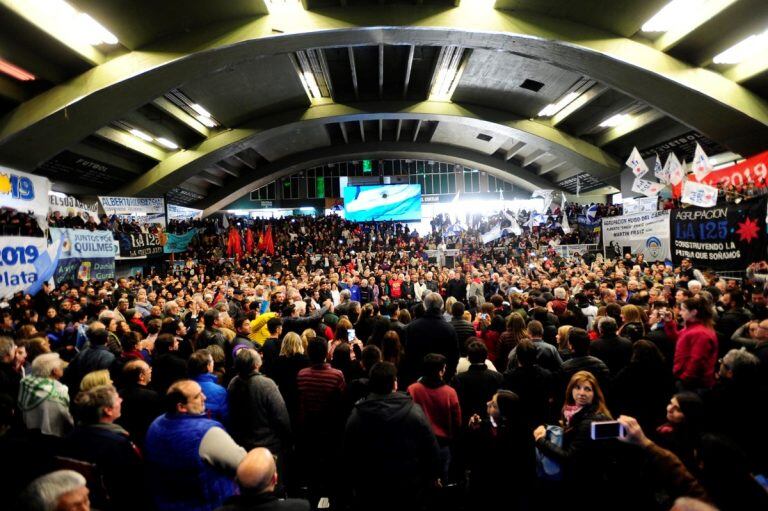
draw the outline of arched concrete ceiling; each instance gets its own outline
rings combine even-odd
[[[126,193],[157,194],[257,142],[299,129],[354,122],[410,121],[468,125],[505,135],[516,143],[499,149],[507,157],[495,158],[502,169],[523,143],[535,150],[521,161],[530,164],[540,157],[568,159],[577,170],[555,173],[556,160],[533,173],[529,184],[554,175],[561,179],[582,170],[606,180],[615,179],[623,154],[606,152],[605,147],[663,119],[695,131],[742,155],[763,149],[768,136],[768,106],[764,99],[718,72],[682,62],[645,41],[625,37],[638,29],[627,18],[610,32],[609,16],[598,16],[591,27],[582,7],[555,17],[560,0],[549,0],[547,9],[537,9],[528,1],[498,1],[496,7],[521,10],[476,9],[464,2],[459,7],[370,5],[293,11],[290,15],[261,14],[265,9],[237,10],[209,25],[201,21],[194,30],[178,35],[178,26],[163,30],[162,24],[126,40],[125,54],[98,60],[98,65],[25,101],[0,120],[0,162],[24,170],[35,170],[38,166],[96,134],[156,161],[146,173],[139,164],[136,178],[119,188]],[[585,137],[563,128],[556,120],[534,120],[487,105],[430,101],[394,102],[389,98],[369,102],[293,107],[250,118],[223,131],[196,130],[206,138],[183,146],[186,150],[176,152],[154,149],[118,134],[109,139],[109,125],[155,101],[171,90],[244,65],[311,49],[385,47],[405,45],[412,48],[456,46],[480,52],[497,52],[570,72],[596,82],[602,89],[649,107],[631,126],[623,126]],[[634,11],[646,14],[664,2],[630,2]],[[259,167],[278,168],[285,155]],[[345,154],[335,143],[327,151]],[[309,160],[312,152],[298,149]],[[236,181],[251,184],[233,173]],[[595,4],[592,0],[568,4]],[[398,150],[390,144],[388,156]],[[478,160],[489,156],[477,151]],[[86,7],[96,4],[81,0]]]

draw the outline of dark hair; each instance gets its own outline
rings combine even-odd
[[[364,347],[361,353],[361,362],[364,370],[368,371],[377,363],[381,361],[382,355],[381,350],[375,345],[371,344]]]
[[[144,367],[143,367],[140,359],[135,359],[130,361],[123,367],[122,372],[122,382],[126,384],[134,384],[138,383],[140,378],[144,371]]]
[[[665,359],[658,347],[651,341],[644,339],[640,339],[633,344],[631,362],[638,364],[649,366],[658,366],[663,365]]]
[[[307,348],[307,354],[312,364],[320,364],[325,362],[328,354],[328,341],[322,337],[317,337],[309,341]]]
[[[175,340],[174,336],[170,334],[159,334],[155,341],[154,348],[155,355],[161,355],[166,354],[170,352]]]
[[[743,307],[745,302],[743,292],[737,288],[726,290],[725,294],[728,294],[732,303],[734,304],[734,308],[739,308]]]
[[[452,316],[456,318],[460,318],[462,317],[465,310],[465,305],[461,302],[458,301],[453,304],[451,311]]]
[[[188,398],[181,389],[180,382],[177,382],[170,386],[165,396],[166,412],[172,414],[177,413],[177,408],[179,404],[185,404],[188,402]]]
[[[696,320],[706,326],[711,327],[713,322],[713,315],[711,303],[699,294],[682,301],[687,310],[696,312]]]
[[[470,363],[473,364],[485,363],[488,353],[486,345],[480,340],[477,340],[470,343],[467,347],[467,356]]]
[[[537,320],[531,320],[529,323],[527,328],[530,335],[535,338],[541,338],[544,332],[542,323]]]
[[[538,351],[533,341],[528,339],[524,339],[518,342],[516,349],[516,355],[519,365],[525,367],[529,367],[535,364]]]
[[[402,349],[398,333],[393,330],[388,330],[384,335],[382,339],[382,359],[397,365],[399,364]]]
[[[147,324],[147,333],[152,334],[157,333],[161,331],[163,323],[160,319],[155,318],[150,320]],[[175,328],[174,331],[168,333],[175,333]],[[175,320],[175,323],[178,323],[178,320]],[[172,318],[165,318],[168,319],[174,319]]]
[[[219,317],[219,313],[217,309],[211,308],[205,312],[203,316],[204,322],[204,326],[208,329],[213,328],[214,323]]]
[[[678,393],[673,396],[677,401],[681,412],[684,416],[684,420],[687,428],[697,431],[705,417],[705,412],[704,403],[701,397],[696,393],[689,391],[684,391]]]
[[[187,371],[190,378],[194,378],[200,375],[208,373],[208,367],[209,363],[212,359],[211,353],[206,350],[202,349],[194,352],[187,361]]]
[[[270,334],[274,335],[277,331],[279,327],[282,327],[283,323],[281,319],[276,317],[275,317],[268,320],[266,325],[268,330]]]
[[[392,392],[394,388],[397,376],[397,369],[395,365],[389,362],[379,362],[371,368],[369,380],[369,389],[372,394],[388,394]]]
[[[432,379],[440,379],[440,372],[445,368],[447,359],[442,354],[430,353],[424,357],[423,362],[424,372],[423,376]]]
[[[79,392],[76,397],[74,402],[76,414],[82,423],[89,424],[96,424],[100,422],[105,408],[114,406],[116,398],[118,394],[114,386],[110,385],[100,385],[86,391]]]
[[[97,346],[103,346],[107,343],[109,336],[108,330],[101,328],[97,329],[89,329],[87,333],[88,340],[92,345]]]
[[[577,328],[572,328],[569,333],[568,337],[568,341],[576,356],[584,356],[588,354],[589,350],[590,342],[588,334],[585,329]]]

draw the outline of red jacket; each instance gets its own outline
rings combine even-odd
[[[445,384],[436,387],[426,385],[420,381],[408,386],[408,392],[416,403],[421,406],[431,424],[436,437],[449,440],[456,437],[460,430],[462,418],[457,393],[453,388]]]
[[[665,331],[669,339],[676,344],[674,357],[673,374],[678,379],[688,388],[692,389],[713,387],[715,383],[715,367],[718,355],[718,340],[714,330],[697,322],[687,323],[685,328],[679,332],[675,321],[665,322]]]

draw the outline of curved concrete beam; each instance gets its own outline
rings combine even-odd
[[[543,188],[562,190],[537,175],[518,166],[471,150],[443,144],[402,142],[370,142],[368,143],[338,145],[291,155],[259,168],[248,175],[242,176],[223,188],[215,189],[209,196],[195,204],[195,208],[204,209],[204,216],[211,215],[249,192],[273,181],[311,167],[344,160],[402,158],[436,160],[468,166],[484,171],[491,175],[510,181],[515,185],[528,191]]]
[[[219,133],[193,148],[175,153],[115,193],[127,196],[146,196],[161,195],[219,161],[258,143],[308,127],[321,127],[325,124],[371,120],[412,120],[450,122],[476,127],[479,131],[489,130],[525,143],[570,162],[600,179],[615,179],[610,184],[618,185],[615,177],[621,165],[598,148],[584,141],[568,135],[548,125],[514,117],[499,111],[476,107],[468,107],[452,103],[428,102],[380,102],[345,105],[341,104],[318,105],[306,109],[265,116],[238,128]],[[541,187],[552,186],[545,180],[539,179]]]
[[[643,101],[683,123],[698,130],[739,153],[749,154],[763,148],[768,135],[768,104],[744,88],[713,71],[692,67],[642,43],[567,21],[528,13],[478,9],[471,6],[452,8],[411,6],[407,9],[393,9],[388,6],[366,6],[295,12],[289,17],[269,15],[236,24],[220,24],[116,58],[22,104],[0,121],[0,162],[28,171],[121,115],[151,101],[172,88],[242,61],[309,48],[383,44],[444,45],[446,41],[466,47],[505,50],[580,73]]]

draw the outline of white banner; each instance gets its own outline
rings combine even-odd
[[[691,167],[697,181],[701,181],[705,177],[713,170],[712,166],[709,162],[709,158],[699,144],[697,142],[693,160],[691,163]]]
[[[99,223],[98,203],[86,204],[73,197],[65,195],[57,194],[49,194],[49,209],[51,213],[58,211],[66,218],[72,214],[79,216],[87,222],[89,217],[95,223]]]
[[[638,198],[625,198],[622,203],[623,209],[623,214],[626,215],[642,212],[652,212],[658,210],[658,201],[657,197],[640,197]]]
[[[685,173],[683,165],[674,153],[670,153],[670,154],[665,165],[665,172],[668,177],[668,180],[671,185],[676,186],[684,179]]]
[[[0,166],[0,205],[25,213],[32,212],[34,216],[47,217],[49,205],[48,199],[51,183],[47,178],[26,173]]]
[[[481,235],[482,240],[484,244],[496,240],[502,236],[502,228],[498,225],[488,232]]]
[[[47,281],[52,277],[58,263],[60,243],[48,246],[46,238],[42,237],[0,236],[0,291],[0,299],[6,299],[10,298],[19,291],[32,294],[36,293],[41,287],[43,281]]]
[[[99,196],[102,207],[108,216],[116,215],[122,219],[133,220],[143,224],[153,224],[157,223],[163,226],[166,226],[165,211],[165,204],[163,198],[140,198]]]
[[[653,211],[615,217],[607,217],[602,220],[602,232],[604,248],[607,257],[616,257],[622,255],[625,247],[629,247],[633,255],[638,254],[643,254],[646,261],[662,261],[671,257],[670,243],[670,218],[669,211]]]
[[[194,219],[198,220],[202,218],[203,210],[191,208],[176,205],[168,204],[168,220],[187,220]]]
[[[639,178],[646,174],[649,170],[636,147],[634,147],[630,155],[625,163],[632,171],[636,178]]]
[[[657,196],[660,192],[666,185],[643,179],[637,178],[633,181],[632,192],[640,193],[649,197],[653,197]]]
[[[714,207],[717,202],[718,191],[715,187],[702,183],[698,183],[690,180],[686,180],[683,185],[682,197],[681,202],[690,204],[701,207]]]

